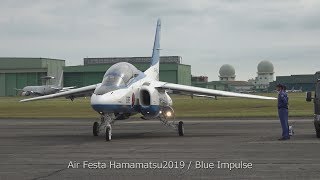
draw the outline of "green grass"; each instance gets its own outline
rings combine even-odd
[[[203,98],[199,98],[191,100],[185,97],[183,98],[175,98],[175,109],[177,117],[194,117],[213,118],[211,117],[220,118],[258,118],[262,117],[267,118],[277,117],[277,101],[269,100],[259,100],[236,98],[218,98],[218,100],[215,100]],[[290,113],[289,111],[291,117],[308,117],[312,116],[313,112],[313,104],[305,102],[305,93],[296,93],[294,94],[289,94],[290,102],[289,101]],[[276,97],[278,94],[264,94],[264,95]]]
[[[192,118],[194,117],[203,118],[272,118],[277,117],[277,101],[236,98],[229,98],[221,97],[217,100],[206,98],[196,98],[192,99],[187,96],[172,96],[174,103],[174,107],[177,117]],[[63,98],[22,103],[17,102],[24,97],[2,97],[0,100],[0,118],[96,118],[99,116],[90,106],[90,98],[79,98],[72,102],[72,101]],[[305,93],[289,93],[290,103],[290,117],[311,117],[313,114],[313,103],[307,103],[305,100]],[[264,94],[275,98],[276,94]]]

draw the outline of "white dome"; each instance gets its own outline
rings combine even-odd
[[[274,73],[274,68],[273,64],[269,61],[261,61],[258,65],[257,70],[258,68],[258,73]]]
[[[235,70],[233,66],[229,64],[226,64],[222,65],[219,71],[220,77],[235,77]]]

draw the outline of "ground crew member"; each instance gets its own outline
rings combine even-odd
[[[282,130],[282,137],[278,140],[288,140],[290,139],[289,132],[288,115],[288,98],[287,94],[285,90],[286,88],[284,85],[280,84],[278,84],[276,88],[277,88],[278,94],[278,113],[281,124]]]

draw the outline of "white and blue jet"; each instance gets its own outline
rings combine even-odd
[[[61,97],[65,97],[72,100],[77,97],[91,96],[91,105],[93,109],[101,115],[101,123],[95,122],[93,125],[93,135],[97,136],[100,134],[104,134],[107,141],[111,141],[112,131],[111,126],[115,120],[119,120],[126,119],[135,114],[141,113],[144,119],[159,119],[163,124],[176,130],[179,136],[183,136],[184,134],[183,122],[181,120],[177,125],[174,121],[174,111],[172,107],[173,102],[167,92],[176,92],[182,94],[187,94],[192,96],[211,97],[223,96],[248,98],[269,100],[273,100],[276,98],[270,97],[262,96],[229,92],[209,89],[176,84],[159,81],[160,40],[161,21],[158,19],[156,30],[152,55],[150,67],[144,72],[139,71],[136,67],[129,63],[125,62],[116,63],[109,68],[106,72],[101,83],[74,89],[64,92],[21,100],[21,102],[31,101]]]

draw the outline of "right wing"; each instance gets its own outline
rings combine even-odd
[[[94,84],[96,85],[91,85],[75,89],[71,89],[67,91],[63,92],[55,93],[56,94],[45,95],[43,96],[26,99],[20,100],[20,102],[34,101],[37,100],[48,99],[61,97],[65,97],[72,100],[77,97],[81,97],[90,96],[94,91],[99,84]]]
[[[197,87],[184,85],[170,83],[164,82],[157,81],[159,82],[154,82],[153,86],[158,89],[169,90],[175,92],[197,96],[214,98],[214,97],[218,96],[235,97],[245,98],[258,99],[270,100],[274,100],[277,98],[271,97],[255,95],[230,92],[217,90],[204,88]]]

